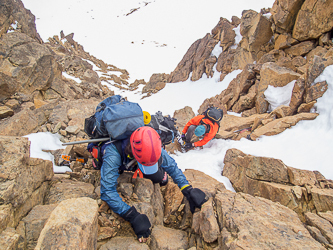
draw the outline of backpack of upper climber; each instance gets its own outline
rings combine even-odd
[[[174,139],[177,135],[178,131],[175,125],[175,119],[170,117],[169,115],[167,116],[163,116],[161,111],[157,111],[155,115],[151,115],[151,120],[149,124],[146,125],[149,126],[155,129],[159,134],[161,138],[162,144],[164,146],[174,142]]]
[[[143,112],[140,106],[136,103],[131,102],[127,101],[119,95],[115,95],[107,98],[98,104],[95,114],[90,117],[85,119],[85,123],[84,130],[90,138],[98,138],[109,137],[113,140],[119,140],[127,138],[138,128],[144,126]]]
[[[203,115],[205,115],[205,117],[209,119],[213,122],[219,123],[222,120],[223,116],[223,110],[219,108],[215,107],[210,107],[206,109],[207,110],[203,112]]]

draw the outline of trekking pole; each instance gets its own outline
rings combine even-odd
[[[96,139],[92,139],[80,141],[76,141],[64,143],[61,145],[65,146],[70,145],[80,144],[87,143],[91,143],[98,142],[107,141],[111,140],[112,141],[109,142],[114,142],[117,140],[112,140],[110,138],[100,138]]]

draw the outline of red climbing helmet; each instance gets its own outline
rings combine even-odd
[[[162,145],[160,137],[158,133],[153,128],[146,126],[137,129],[133,132],[130,138],[130,142],[133,155],[138,162],[139,167],[141,171],[145,174],[153,174],[157,172],[158,168],[158,161],[161,155]]]

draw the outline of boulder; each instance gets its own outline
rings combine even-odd
[[[282,132],[288,128],[297,124],[299,121],[304,120],[313,120],[319,115],[316,113],[302,113],[292,116],[288,116],[278,119],[272,120],[274,121],[269,122],[264,126],[258,128],[252,132],[251,137],[252,140],[256,140],[259,137],[263,135],[269,136],[278,134]]]
[[[333,205],[331,201],[332,201],[333,195],[333,190],[332,188],[328,189],[312,188],[311,191],[311,193],[314,205],[317,211],[320,212],[333,211]]]
[[[140,243],[138,240],[133,237],[119,237],[121,236],[113,238],[99,248],[101,250],[116,250],[120,249],[139,250],[147,250],[151,249],[148,246],[148,245]]]
[[[319,187],[316,173],[312,171],[296,169],[285,165],[283,162],[277,159],[248,155],[236,149],[229,149],[225,155],[224,162],[223,175],[228,177],[234,188],[238,192],[242,192],[256,196],[262,197],[279,203],[297,212],[303,222],[305,221],[304,214],[308,212],[322,212],[333,211],[330,200],[332,199],[333,192],[333,188],[321,188]]]
[[[57,206],[58,205],[37,205],[31,210],[27,216],[23,218],[19,226],[20,227],[22,232],[25,239],[27,249],[35,249],[38,239],[39,236],[45,224],[50,216],[52,212]]]
[[[271,249],[273,245],[274,248],[289,249],[325,249],[320,243],[313,239],[307,229],[305,228],[295,212],[286,207],[263,198],[255,197],[242,193],[233,193],[226,190],[216,195],[215,200],[218,217],[218,222],[221,229],[222,239],[219,245],[223,249]],[[288,240],[284,240],[287,236]]]
[[[286,54],[293,57],[302,56],[306,55],[308,53],[315,48],[315,43],[312,41],[305,41],[300,43],[299,43],[288,48],[287,48],[284,50]]]
[[[298,13],[301,8],[301,7],[304,2],[304,0],[287,0],[283,1],[275,1],[271,9],[271,12],[274,23],[274,26],[275,32],[282,34],[283,33],[290,33],[292,30]]]
[[[143,87],[142,92],[142,93],[146,93],[151,92],[155,93],[160,90],[164,88],[169,79],[169,75],[165,74],[153,74],[150,78],[149,82]]]
[[[293,38],[302,41],[319,38],[322,34],[327,32],[331,30],[333,25],[333,19],[332,15],[333,3],[332,1],[319,1],[305,0],[301,8],[298,13],[296,18],[295,23],[292,34]]]
[[[48,246],[52,246],[55,248],[61,248],[62,245],[70,248],[89,249],[97,249],[97,237],[98,225],[97,221],[98,211],[98,206],[96,201],[86,197],[84,198],[76,198],[63,201],[53,210],[40,235],[35,250],[42,249]]]
[[[188,249],[188,240],[187,233],[181,230],[178,230],[161,226],[155,226],[152,231],[151,238],[150,249]]]
[[[220,18],[220,20],[217,25],[213,28],[212,32],[211,32],[215,39],[219,40],[220,41],[220,45],[224,51],[228,50],[228,48],[234,44],[236,35],[234,30],[234,25],[230,23],[230,21],[224,18]]]
[[[47,205],[60,203],[60,202],[68,199],[77,198],[83,197],[96,198],[96,196],[94,192],[95,187],[91,184],[77,181],[62,179],[63,180],[53,183],[50,187],[50,189],[45,198],[44,204]]]
[[[256,13],[253,9],[248,11],[243,11],[242,16],[241,27],[240,31],[242,36],[243,36],[242,40],[240,44],[242,48],[246,49],[247,51],[252,52],[258,53],[262,45],[264,45],[270,41],[273,34],[271,28],[271,22],[264,16],[260,13]]]
[[[291,47],[291,46],[296,44],[299,42],[295,39],[293,39],[289,33],[285,34],[282,34],[278,35],[278,36],[275,40],[274,49],[278,50],[282,50]],[[273,17],[274,19],[274,16]]]
[[[252,127],[256,120],[259,119],[261,120],[269,117],[269,114],[265,113],[267,114],[260,114],[252,115],[248,117],[242,117],[231,115],[224,115],[223,118],[220,123],[220,129],[218,133],[219,134],[223,133],[223,131],[234,132],[234,131],[247,128]]]
[[[181,132],[185,126],[187,122],[195,116],[195,114],[192,109],[191,107],[186,106],[185,108],[178,110],[175,111],[172,117],[176,119],[176,125],[178,128],[178,130],[181,134]]]

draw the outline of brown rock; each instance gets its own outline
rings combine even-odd
[[[305,96],[305,102],[308,103],[312,102],[319,98],[323,96],[323,95],[326,91],[328,89],[328,85],[326,81],[322,81],[324,82],[319,82],[315,84],[314,84],[309,88],[308,89]]]
[[[328,211],[326,212],[318,212],[318,215],[328,221],[333,225],[333,213],[332,211]]]
[[[21,218],[25,216],[31,209],[34,206],[42,203],[47,187],[47,181],[51,179],[53,175],[53,169],[52,162],[39,159],[29,158],[30,154],[30,143],[27,138],[19,137],[0,136],[0,148],[2,148],[2,156],[0,160],[1,167],[2,190],[1,188],[0,195],[3,205],[13,204],[13,212],[14,218],[9,224],[16,226]]]
[[[149,250],[149,248],[147,244],[143,244],[133,237],[116,237],[114,238],[113,238],[99,248],[101,250],[111,250],[124,249]]]
[[[316,177],[313,171],[303,170],[297,169],[290,167],[288,167],[289,182],[294,185],[297,186],[303,186],[307,184],[308,185],[314,186],[316,183]]]
[[[231,72],[232,70],[232,66],[234,58],[235,50],[231,49],[230,49],[226,51],[222,51],[218,58],[216,67],[217,71],[227,74]]]
[[[242,17],[242,21],[244,16],[245,21],[241,23],[241,33],[243,37],[241,44],[243,48],[251,52],[258,52],[261,46],[269,42],[273,34],[271,28],[271,22],[265,17],[259,13],[254,13],[251,11],[244,11]],[[250,14],[250,19],[248,14]]]
[[[314,119],[319,115],[315,113],[301,113],[293,116],[289,116],[279,119],[273,120],[275,121],[270,122],[264,126],[257,129],[251,134],[251,138],[252,140],[256,140],[259,136],[264,135],[269,136],[278,134],[282,132],[288,128],[297,124],[299,121],[304,120],[312,120]]]
[[[287,68],[281,67],[274,63],[269,62],[264,64],[263,65],[261,69],[260,74],[261,78],[258,87],[258,91],[256,103],[256,108],[258,113],[264,113],[267,111],[268,107],[268,103],[265,99],[264,93],[269,85],[276,87],[282,87],[294,80],[297,80],[300,76],[301,75]]]
[[[98,237],[97,241],[101,241],[112,237],[114,235],[115,231],[116,230],[110,227],[99,227],[98,232]]]
[[[68,199],[84,197],[95,198],[94,187],[92,184],[77,181],[67,180],[62,180],[59,182],[57,182],[51,185],[50,189],[48,193],[45,198],[45,202],[43,202],[47,205],[52,204],[56,204],[60,203],[60,202]]]
[[[329,1],[319,1],[305,0],[297,16],[293,30],[292,37],[300,41],[302,41],[311,39],[315,39],[319,37],[323,34],[331,30],[333,25],[333,18],[331,14],[331,10],[333,9],[333,2]]]
[[[309,103],[303,103],[298,107],[297,112],[300,113],[309,113],[314,106],[314,104],[318,101],[313,101]]]
[[[325,59],[322,58],[318,56],[315,56],[308,62],[307,67],[308,65],[305,79],[306,83],[306,88],[308,88],[315,84],[314,83],[315,79],[323,72],[326,66],[325,63]]]
[[[312,188],[311,191],[311,193],[314,205],[317,211],[320,212],[333,211],[333,203],[331,202],[333,198],[333,189],[326,189]]]
[[[298,44],[291,46],[291,47],[284,50],[286,54],[294,57],[299,56],[303,56],[309,52],[316,47],[313,41],[305,41]]]
[[[229,149],[225,156],[224,162],[225,166],[223,170],[223,175],[228,177],[233,184],[236,190],[241,190],[244,188],[241,188],[244,184],[241,179],[242,175],[252,179],[280,183],[289,183],[288,169],[281,160],[263,157],[255,157],[250,155],[246,155],[240,151],[236,149]]]
[[[214,214],[213,202],[213,198],[210,198],[208,201],[203,204],[201,209],[200,212],[198,212],[194,213],[193,218],[192,228],[196,234],[197,234],[201,235],[204,241],[210,243],[216,241],[220,233],[219,225],[218,224]]]
[[[330,245],[329,244],[329,242],[327,240],[322,234],[318,228],[306,225],[306,227],[311,235],[314,239],[322,244],[324,244],[326,246]]]
[[[20,240],[20,235],[16,232],[14,228],[6,228],[0,235],[0,244],[3,249],[18,249],[18,245]]]
[[[279,33],[288,33],[293,30],[292,29],[294,25],[297,15],[304,1],[305,0],[291,0],[287,1],[275,1],[271,10],[272,15],[275,26],[275,31]]]
[[[299,106],[301,105],[303,101],[303,97],[305,90],[305,80],[302,78],[298,78],[300,79],[297,79],[294,85],[290,102],[289,106],[291,110],[291,115],[295,114]]]
[[[185,108],[178,110],[175,111],[172,117],[176,119],[176,126],[178,127],[178,131],[181,132],[185,126],[187,122],[195,116],[195,114],[192,109],[191,107],[186,106]]]
[[[213,178],[197,170],[187,169],[184,172],[184,174],[191,185],[195,188],[200,188],[209,197],[214,197],[216,193],[220,190],[221,190],[225,189],[224,184],[220,182]]]
[[[170,78],[171,83],[187,80],[189,76],[190,72],[193,72],[191,79],[193,81],[200,79],[202,75],[205,71],[205,61],[210,57],[211,53],[215,46],[219,41],[215,39],[208,33],[204,38],[200,39],[193,43],[186,53],[181,61],[177,66],[175,70],[171,73]]]
[[[182,202],[183,198],[183,194],[181,192],[179,188],[175,183],[169,182],[167,184],[164,196],[164,222],[169,223],[170,223],[169,219],[170,215],[177,211]]]
[[[164,88],[169,79],[169,75],[165,74],[153,74],[150,78],[149,82],[146,84],[142,90],[142,93],[146,93],[151,92],[158,91]]]
[[[138,199],[143,202],[150,202],[152,195],[154,190],[152,181],[148,179],[142,178],[136,178],[135,182],[134,183],[134,188],[133,192],[137,195]]]
[[[161,226],[155,226],[152,231],[151,238],[150,249],[164,249],[162,248],[171,249],[188,249],[188,241],[187,234],[185,231],[168,228]]]
[[[219,245],[221,249],[269,249],[273,246],[277,248],[286,249],[303,249],[305,245],[310,249],[325,249],[321,244],[314,240],[298,218],[297,214],[288,208],[277,203],[272,202],[268,200],[241,193],[233,193],[229,191],[225,191],[218,194],[215,199],[220,228],[223,228],[222,233],[222,240]],[[288,241],[285,241],[285,235],[288,235]]]
[[[318,228],[323,235],[328,240],[330,244],[333,244],[333,227],[331,223],[330,225],[330,222],[322,218],[316,214],[312,213],[307,213],[306,212],[305,217],[309,225],[314,227]]]
[[[271,115],[275,115],[275,116],[277,119],[282,118],[288,116],[290,116],[292,113],[291,108],[288,106],[282,105],[274,109],[271,113]]]
[[[48,246],[52,246],[58,248],[65,245],[66,247],[84,249],[97,249],[97,239],[98,223],[97,225],[98,207],[97,202],[89,198],[83,198],[70,199],[63,201],[54,209],[42,231],[37,243],[36,249],[43,249]]]
[[[328,50],[326,48],[319,46],[316,47],[308,53],[306,55],[306,59],[308,63],[310,61],[313,60],[314,56],[323,57],[327,54]]]
[[[232,70],[243,69],[247,66],[245,65],[252,64],[256,59],[256,57],[254,53],[247,50],[239,46],[235,49],[235,52],[233,58],[232,66]]]
[[[287,34],[280,34],[275,41],[274,49],[278,50],[282,50],[291,47],[293,45],[297,44],[298,42],[297,40],[293,39],[289,33],[285,33]],[[274,16],[273,17],[274,19]]]
[[[305,65],[307,60],[303,57],[301,56],[297,56],[293,58],[292,61],[293,66],[297,67],[297,68]]]
[[[256,94],[253,90],[252,92],[248,91],[250,92],[246,95],[242,96],[239,97],[239,99],[232,108],[232,111],[238,113],[240,113],[244,111],[245,110],[251,109],[253,108],[255,104],[255,100]]]
[[[0,106],[0,119],[6,118],[10,116],[13,116],[14,115],[14,111],[10,108],[6,106]]]
[[[24,231],[25,240],[27,245],[28,250],[29,249],[34,249],[36,246],[38,238],[45,224],[52,212],[56,207],[58,205],[38,205],[33,208],[26,217],[22,219]]]
[[[241,117],[230,115],[224,115],[224,116],[220,123],[220,129],[218,133],[219,134],[223,131],[225,131],[232,132],[236,130],[243,129],[250,127],[254,124],[255,120],[259,118],[260,119],[264,119],[268,117],[270,115],[267,113],[263,114],[258,114],[247,117]]]
[[[212,35],[214,36],[214,39],[216,39],[220,41],[220,44],[223,49],[223,51],[226,51],[230,46],[234,44],[236,34],[235,33],[233,29],[234,27],[234,25],[230,23],[227,19],[223,18],[220,18],[220,21],[212,31]]]

